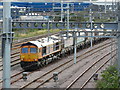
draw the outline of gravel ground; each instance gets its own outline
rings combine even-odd
[[[101,68],[102,69],[97,72],[98,76],[98,79],[101,79],[101,75],[102,73],[101,72],[105,70],[105,69],[111,65],[111,61],[109,61],[105,66]],[[87,88],[92,88],[96,87],[96,80],[95,82],[92,78],[89,83],[84,87]],[[117,59],[113,58],[112,61],[115,61]]]
[[[90,61],[90,58],[88,58],[83,61],[79,62],[79,64],[73,65],[70,69],[65,71],[59,75],[59,87],[64,87],[68,84],[65,84],[66,81],[66,83],[70,81],[72,80],[67,80],[73,77],[74,73],[78,73],[77,72],[79,69],[82,73],[82,69],[80,69],[85,67],[83,66],[89,66],[88,62],[89,64],[90,62],[92,63],[95,59],[96,58],[101,57],[100,54],[102,55],[103,54],[108,51],[106,48],[106,50],[102,50],[98,53],[95,53],[97,54],[90,56],[92,57]],[[42,76],[42,74],[59,65],[63,63],[67,60],[69,59],[67,58],[73,58],[73,54],[70,54],[72,55],[66,57],[66,58],[60,60],[52,63],[42,68],[38,71],[36,71],[28,76],[27,82],[26,80],[25,83],[22,79],[20,80],[16,83],[10,86],[14,88],[19,88],[29,82],[40,76]],[[16,73],[16,72],[20,72],[21,70],[20,66],[19,65],[14,67],[13,66],[11,73],[12,75]],[[50,87],[54,87],[55,85],[55,84],[52,79],[51,81],[43,86],[44,87],[48,87],[46,88]],[[78,56],[87,51],[88,50],[92,49],[90,48],[88,48],[83,50],[82,50],[76,54],[78,55]],[[37,82],[35,83],[39,83],[45,80],[40,80]],[[105,41],[102,43],[101,44],[108,42],[110,40],[106,40],[108,41]],[[2,77],[2,72],[0,72],[0,78],[2,78],[1,75]],[[94,48],[98,46],[100,46],[98,45],[100,44],[96,45],[93,47],[92,48]],[[94,83],[93,80],[92,82]]]
[[[111,48],[107,48],[103,50],[102,50],[99,52],[95,54],[90,56],[91,57],[86,58],[78,63],[67,69],[63,72],[60,74],[59,75],[58,87],[63,88],[67,87],[69,83],[73,81],[75,78],[76,77],[81,73],[84,71],[82,70],[84,70],[91,65],[92,65],[92,63],[99,59],[100,57],[101,59],[101,55],[102,57],[105,53],[109,52],[109,49]],[[44,85],[43,87],[48,87],[46,88],[50,87],[51,87],[51,88],[55,86],[55,84],[53,80],[51,80],[51,81]],[[88,86],[88,88],[92,88],[94,87]],[[74,87],[77,88],[77,87],[78,86]],[[85,78],[84,76],[84,78],[83,81]],[[82,82],[81,80],[80,82]]]

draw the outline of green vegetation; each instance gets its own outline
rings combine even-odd
[[[87,19],[83,16],[88,13],[85,11],[80,11],[78,12],[74,12],[76,13],[70,12],[70,14],[69,12],[70,16],[69,20],[72,21],[81,22],[85,22],[87,20],[88,22],[88,17]],[[59,15],[54,17],[54,21],[60,21],[61,19],[61,13],[59,12],[55,14]],[[67,14],[66,14],[64,15],[63,16],[63,21],[67,21]]]
[[[15,36],[14,34],[15,39],[18,38],[18,39],[23,38],[25,38],[39,35],[46,34],[47,34],[48,31],[45,29],[40,30],[42,29],[13,29],[13,32],[15,32]],[[74,12],[70,12],[70,16],[69,20],[75,22],[89,22],[89,9],[88,11],[84,11]],[[101,18],[97,17],[95,17],[95,13],[96,13],[98,12],[94,11],[92,17],[93,17],[93,21],[96,22],[111,22],[115,21],[115,18],[111,17],[107,18],[104,18],[104,15],[107,15],[105,14],[101,14],[102,17]],[[59,21],[61,20],[61,12],[56,12],[56,15],[58,16],[50,16],[50,20]],[[50,33],[57,32],[58,32],[62,30],[56,29],[52,30],[51,27],[52,29],[52,25],[50,22],[50,30],[51,28]],[[67,21],[67,13],[63,15],[63,20],[64,22]],[[47,27],[46,24],[41,25],[44,27]],[[60,26],[58,22],[57,27],[61,27]],[[39,25],[36,23],[35,26],[36,27]],[[109,12],[107,12],[108,15]]]
[[[116,20],[114,19],[94,19],[94,22],[114,22]]]
[[[13,30],[15,33],[14,38],[15,36],[15,40],[17,38],[21,39],[19,38],[24,38],[31,37],[39,35],[46,34],[48,33],[48,30],[43,29],[45,30],[33,29],[24,30],[26,29],[21,30],[18,30],[17,29]],[[50,33],[53,33],[61,31],[60,29],[56,29],[52,30],[51,28]]]
[[[116,69],[115,66],[110,66],[107,70],[103,71],[102,76],[101,74],[102,78],[102,79],[97,81],[97,83],[96,87],[99,88],[101,89],[99,90],[104,90],[106,88],[119,88],[118,85],[119,87],[118,78],[118,74]]]

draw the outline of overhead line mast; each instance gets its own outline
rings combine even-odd
[[[10,88],[10,74],[11,76],[10,70],[11,66],[10,65],[11,58],[10,57],[11,53],[10,55],[11,50],[10,52],[11,48],[11,44],[12,36],[12,29],[11,25],[12,27],[11,22],[11,12],[10,8],[11,4],[10,0],[4,0],[3,5],[3,32],[2,37],[3,51],[3,88]]]

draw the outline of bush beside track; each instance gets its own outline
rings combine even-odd
[[[118,76],[118,72],[115,66],[111,66],[109,67],[105,70],[103,71],[101,76],[102,78],[102,79],[97,81],[96,88],[99,88],[100,90],[104,89],[103,90],[106,88],[119,88],[119,84],[118,80],[119,82]]]

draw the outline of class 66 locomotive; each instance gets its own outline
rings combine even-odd
[[[38,69],[38,68],[48,64],[49,63],[53,61],[58,60],[64,55],[69,54],[67,53],[73,52],[73,44],[74,40],[73,42],[73,37],[68,37],[70,38],[64,37],[62,38],[58,35],[51,35],[53,36],[49,36],[49,40],[48,37],[35,40],[36,41],[30,41],[21,45],[20,50],[20,63],[21,67],[25,70],[33,70]],[[86,47],[90,46],[90,38],[78,37],[77,40],[77,48],[82,49]],[[101,38],[92,38],[94,39],[93,42],[99,41],[97,40]],[[87,37],[88,33],[81,33],[81,35],[86,35]]]
[[[54,36],[50,37],[48,41],[48,37],[40,39],[34,41],[30,41],[21,45],[20,54],[20,58],[21,62],[20,63],[21,67],[25,70],[30,70],[40,68],[38,67],[43,66],[49,63],[55,58],[60,56],[62,48],[62,44],[61,40]]]
[[[20,63],[21,67],[25,70],[33,70],[38,69],[38,68],[48,64],[49,63],[56,60],[59,60],[63,54],[66,54],[66,52],[73,49],[73,40],[72,36],[71,38],[64,37],[62,38],[58,35],[53,35],[49,37],[49,41],[48,38],[48,37],[35,40],[36,41],[30,41],[21,45],[20,50]],[[85,42],[84,41],[86,40],[83,38],[79,39],[78,38],[77,43]]]

